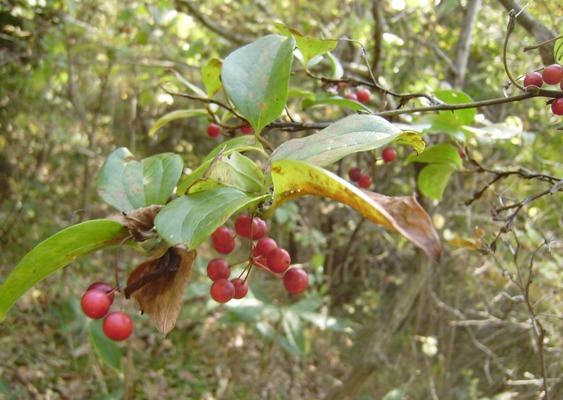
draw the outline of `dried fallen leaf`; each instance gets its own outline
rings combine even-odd
[[[154,236],[152,230],[154,226],[154,220],[159,211],[164,207],[161,205],[151,205],[151,206],[111,215],[107,218],[120,223],[127,228],[137,241],[142,241]]]
[[[164,336],[175,326],[180,309],[184,294],[190,280],[192,268],[196,255],[195,250],[187,251],[184,246],[179,245],[169,248],[163,256],[145,262],[136,267],[129,276],[124,293],[127,298],[132,297],[137,301],[143,313],[147,313],[150,319]]]

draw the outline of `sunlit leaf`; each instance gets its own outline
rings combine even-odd
[[[179,110],[173,111],[165,115],[156,121],[153,125],[148,133],[148,137],[153,137],[158,130],[163,126],[168,123],[174,120],[195,117],[203,116],[207,116],[208,114],[207,110],[203,109],[187,109],[185,110]]]
[[[414,154],[409,155],[406,160],[407,163],[419,162],[421,163],[447,164],[457,168],[461,168],[463,163],[463,162],[456,147],[450,144],[442,143],[427,148],[423,153],[418,155]]]
[[[129,234],[126,228],[117,222],[108,220],[93,220],[72,226],[57,233],[39,244],[27,254],[14,268],[6,278],[0,289],[0,322],[4,319],[7,313],[16,301],[30,288],[57,270],[67,265],[78,258],[104,248],[117,245]]]
[[[264,184],[264,176],[261,169],[253,161],[237,152],[233,152],[229,155],[224,155],[211,166],[206,177],[212,179],[225,186],[229,186],[234,187],[242,191],[258,193],[261,191]]]
[[[442,200],[442,196],[452,174],[457,169],[449,164],[431,164],[424,167],[419,173],[417,181],[420,192],[427,197],[436,200]]]
[[[181,246],[176,246],[168,249],[162,256],[145,262],[136,267],[128,277],[127,286],[124,291],[126,297],[133,297],[139,305],[142,312],[146,314],[164,336],[174,327],[181,308],[183,297],[191,277],[192,266],[196,256],[195,250],[187,251]]]
[[[295,29],[285,26],[280,23],[276,23],[277,26],[284,35],[292,35],[295,39],[297,47],[301,53],[303,58],[303,62],[305,66],[308,66],[310,61],[315,57],[326,53],[334,49],[338,44],[338,40],[332,39],[322,39],[311,37],[307,37]]]
[[[327,52],[327,57],[330,62],[332,69],[332,78],[337,80],[342,78],[344,74],[344,69],[342,65],[336,56],[334,56],[331,52]]]
[[[562,64],[563,64],[563,38],[560,38],[554,42],[554,58],[557,63]]]
[[[460,104],[469,103],[473,102],[472,98],[464,92],[456,90],[438,90],[433,93],[436,98],[447,104]],[[450,111],[440,111],[439,114],[449,114],[454,115],[460,125],[470,125],[473,121],[475,117],[476,112],[476,108],[469,108],[465,109]]]
[[[222,89],[221,75],[222,61],[216,58],[212,58],[202,67],[201,74],[202,80],[205,86],[208,96],[211,97]]]
[[[128,211],[153,205],[164,204],[168,201],[181,175],[184,163],[178,154],[168,153],[159,154],[137,161],[129,150],[123,147],[114,151],[107,159],[99,174],[97,184],[99,194],[105,202],[122,211]]]
[[[371,150],[383,147],[401,136],[405,133],[383,118],[372,115],[351,115],[335,122],[326,128],[314,134],[301,138],[288,140],[278,147],[271,155],[271,161],[286,159],[297,160],[320,166],[330,165],[346,156],[357,152]]]
[[[232,215],[242,210],[268,198],[270,196],[251,195],[231,187],[219,187],[211,190],[202,191],[177,198],[161,210],[157,216],[155,222],[156,228],[163,239],[172,245],[180,243],[184,244],[191,250],[196,248],[220,226],[224,224]]]
[[[370,221],[384,226],[401,234],[436,260],[440,259],[441,248],[438,236],[430,218],[423,208],[419,205],[414,196],[407,196],[391,197],[360,189],[345,180],[330,172],[316,166],[293,160],[281,160],[272,163],[271,169],[274,186],[274,201],[268,212],[268,216],[280,205],[289,200],[306,195],[315,195],[329,198],[350,206],[359,212]]]
[[[221,76],[224,88],[237,109],[253,128],[257,132],[280,116],[284,109],[287,98],[293,53],[295,42],[294,38],[278,35],[269,35],[234,51],[224,61]]]

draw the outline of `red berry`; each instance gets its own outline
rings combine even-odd
[[[105,291],[94,289],[88,291],[81,297],[81,307],[85,315],[91,318],[95,319],[99,319],[105,316],[108,312],[111,306],[111,302],[108,296]]]
[[[358,90],[356,94],[357,98],[358,101],[362,103],[367,103],[371,98],[371,93],[368,89],[364,88],[362,88]]]
[[[563,91],[563,80],[560,84],[560,90]]]
[[[230,281],[226,279],[219,279],[212,284],[210,291],[212,298],[216,301],[220,303],[225,303],[229,301],[234,297],[235,293],[235,289],[234,284]]]
[[[306,272],[302,269],[298,268],[292,268],[287,271],[283,277],[284,285],[287,291],[292,294],[297,294],[301,293],[307,289],[308,283],[308,276]]]
[[[208,126],[207,131],[208,135],[211,137],[216,137],[220,135],[221,131],[221,127],[218,125],[214,123],[212,123]]]
[[[558,64],[552,64],[552,65],[545,67],[542,74],[543,81],[548,84],[552,85],[560,83],[563,79],[563,67]]]
[[[234,238],[235,238],[234,233],[231,229],[225,226],[220,226],[211,236],[214,247],[219,253],[224,254],[228,254],[234,250],[235,245]]]
[[[386,147],[382,152],[382,157],[385,163],[389,163],[395,160],[397,156],[397,153],[395,149],[390,147]]]
[[[131,334],[133,330],[133,321],[129,315],[121,311],[117,311],[111,313],[107,315],[103,322],[103,330],[107,337],[115,341],[122,341],[128,338]]]
[[[115,292],[111,292],[114,288],[109,284],[106,282],[100,281],[99,281],[92,283],[87,289],[87,291],[92,290],[94,289],[103,291],[107,294],[111,304],[113,303],[115,296]]]
[[[358,167],[353,167],[355,168],[351,168],[348,172],[349,179],[354,182],[358,182],[360,179],[362,175],[362,172],[360,168]]]
[[[254,240],[260,239],[266,235],[267,231],[267,226],[265,222],[261,218],[257,217],[252,217],[246,214],[244,214],[237,217],[235,221],[235,230],[240,237],[251,238]]]
[[[278,247],[276,241],[271,238],[267,237],[259,240],[254,248],[253,252],[253,256],[257,258],[264,258],[263,263],[264,265],[267,261],[265,259],[270,252]]]
[[[355,100],[353,101],[358,101],[358,97],[357,97],[356,93],[350,92],[351,93],[347,93],[345,96],[346,99]]]
[[[231,280],[232,285],[233,284],[235,292],[234,297],[235,299],[239,299],[244,298],[247,294],[249,289],[248,285],[244,280],[240,278],[238,278]]]
[[[240,128],[241,132],[242,133],[246,135],[247,134],[252,134],[254,131],[253,127],[249,125],[246,125]]]
[[[460,149],[458,149],[458,153],[461,159],[464,160],[465,160],[467,156],[466,155],[464,151]]]
[[[563,97],[561,98],[559,98],[555,99],[551,105],[551,109],[554,115],[563,115]]]
[[[207,274],[209,278],[213,281],[217,281],[219,279],[228,279],[230,275],[231,270],[229,264],[225,259],[221,258],[216,258],[208,262],[207,268]]]
[[[537,72],[533,71],[535,72],[529,72],[529,73],[525,75],[523,83],[525,88],[531,85],[539,87],[542,87],[544,82],[541,74]]]
[[[362,175],[358,183],[358,185],[362,188],[367,188],[371,186],[372,184],[372,179],[370,176],[366,175]]]
[[[277,273],[282,273],[288,269],[291,264],[291,257],[289,253],[285,249],[281,248],[272,249],[268,254],[266,258],[268,267],[272,272]]]

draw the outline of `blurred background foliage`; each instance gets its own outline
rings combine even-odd
[[[156,120],[171,110],[201,107],[194,102],[167,94],[160,82],[174,71],[201,87],[200,66],[274,30],[278,20],[310,36],[353,39],[362,43],[381,84],[396,92],[429,92],[442,88],[458,87],[476,100],[502,97],[506,80],[501,59],[507,16],[503,1],[478,1],[465,79],[456,82],[456,47],[463,33],[464,17],[474,1],[369,1],[365,0],[219,1],[192,2],[183,0],[111,1],[14,1],[0,0],[0,242],[2,278],[38,242],[70,224],[111,214],[96,195],[95,178],[106,156],[117,147],[127,146],[140,158],[164,151],[179,152],[190,169],[217,143],[206,135],[207,117],[173,121],[151,138],[146,134]],[[199,251],[198,272],[190,286],[177,327],[163,339],[144,317],[137,316],[135,333],[128,342],[108,350],[106,341],[96,347],[96,331],[79,312],[78,299],[91,281],[112,279],[113,252],[97,253],[48,278],[22,298],[0,328],[0,397],[8,399],[146,398],[259,399],[319,399],[351,384],[349,378],[362,373],[361,354],[373,347],[378,327],[385,326],[426,260],[401,238],[367,222],[348,209],[317,198],[307,198],[280,208],[271,222],[272,236],[292,252],[293,259],[307,266],[314,282],[307,296],[292,300],[266,277],[253,280],[253,297],[243,304],[221,307],[210,301],[204,267],[213,254],[205,244]],[[495,240],[496,252],[487,254],[444,244],[445,256],[432,270],[376,364],[355,391],[358,399],[417,399],[536,398],[542,389],[541,376],[548,376],[553,398],[563,395],[561,195],[545,196],[523,207],[503,234],[504,221],[493,221],[490,210],[531,197],[549,187],[545,182],[511,175],[499,180],[470,205],[464,203],[495,178],[468,165],[466,171],[454,174],[442,202],[424,202],[444,240],[473,237],[478,227],[484,236],[474,242],[482,250]],[[471,157],[493,171],[512,171],[520,168],[561,178],[561,118],[552,115],[543,98],[479,109],[479,122],[507,122],[519,128],[496,136],[470,136],[466,145]],[[410,150],[400,147],[398,162],[373,168],[374,154],[368,153],[344,159],[336,168],[342,175],[355,164],[371,171],[378,193],[407,196],[415,191],[417,167],[403,163]],[[523,47],[536,44],[534,36],[518,25],[508,46],[508,63],[515,76],[543,67],[538,51],[522,52]],[[349,76],[370,79],[359,45],[342,41],[335,51]],[[556,2],[534,2],[526,10],[535,21],[557,33],[563,14]],[[522,291],[515,282],[525,282],[532,266],[534,271],[528,297],[546,332],[543,350],[538,348]],[[322,92],[327,88],[297,70],[291,86]],[[339,108],[321,108],[300,117],[328,122],[343,115]],[[127,271],[141,260],[126,248],[120,254],[120,266]],[[427,143],[451,141],[447,134],[425,135]],[[275,144],[291,136],[285,132],[270,138]],[[396,121],[415,124],[418,119],[407,116]],[[109,358],[122,352],[123,360]],[[123,306],[135,314],[133,304]]]

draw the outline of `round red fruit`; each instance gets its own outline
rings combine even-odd
[[[81,307],[85,315],[91,318],[95,319],[99,319],[105,316],[109,311],[111,304],[109,297],[105,291],[94,289],[88,291],[81,297]]]
[[[235,293],[233,298],[236,299],[240,299],[244,298],[247,294],[249,290],[248,284],[242,279],[241,278],[238,278],[231,280],[231,284],[232,283],[234,287]]]
[[[362,176],[362,172],[360,168],[358,167],[353,167],[355,168],[351,168],[348,172],[349,179],[353,182],[358,182]]]
[[[552,64],[552,65],[545,67],[542,74],[543,81],[548,84],[552,85],[560,83],[563,79],[563,67],[558,64]]]
[[[266,258],[270,252],[278,247],[276,241],[271,238],[267,237],[259,240],[254,248],[253,252],[253,256],[257,258]],[[264,259],[264,263],[266,262]]]
[[[283,273],[288,269],[291,264],[291,257],[289,253],[285,249],[281,248],[276,248],[269,252],[267,256],[267,265],[270,270],[275,273]]]
[[[551,109],[554,115],[563,115],[563,97],[561,98],[559,98],[555,99],[551,105]]]
[[[362,175],[358,183],[358,185],[362,188],[367,188],[371,186],[373,182],[371,177],[367,175]]]
[[[234,298],[235,293],[235,289],[234,284],[230,281],[226,279],[219,279],[212,284],[210,291],[211,297],[216,301],[220,303],[225,303],[229,301]]]
[[[221,128],[218,124],[212,123],[208,126],[207,131],[208,135],[213,138],[219,136],[221,132]]]
[[[254,131],[253,127],[249,125],[245,125],[240,129],[242,134],[248,135],[253,133]]]
[[[525,75],[523,83],[525,88],[531,85],[539,87],[542,87],[544,82],[541,74],[537,72],[533,71],[535,72],[529,72],[529,73]]]
[[[385,163],[389,163],[395,160],[397,156],[397,153],[395,149],[390,147],[386,147],[382,152],[382,157]]]
[[[207,268],[207,274],[209,278],[213,281],[217,281],[219,279],[228,279],[230,275],[231,270],[229,264],[225,259],[221,258],[216,258],[208,262]]]
[[[103,291],[107,294],[111,304],[113,304],[113,303],[115,296],[115,292],[112,292],[113,288],[114,289],[111,285],[106,282],[100,281],[99,281],[92,283],[87,289],[87,291],[92,290],[94,289]]]
[[[220,226],[211,236],[212,242],[216,251],[222,254],[228,254],[234,250],[235,244],[234,238],[235,238],[234,232],[229,228],[225,226]]]
[[[357,98],[358,101],[362,103],[368,103],[371,98],[371,93],[368,89],[364,88],[362,88],[358,90],[356,94]]]
[[[133,321],[129,315],[121,311],[117,311],[111,313],[107,315],[103,322],[103,330],[107,337],[115,341],[122,341],[128,338],[131,334],[133,330]]]
[[[304,292],[307,288],[309,279],[307,273],[303,269],[297,268],[293,268],[288,270],[285,274],[283,279],[285,288],[289,293],[294,294],[298,294]]]

